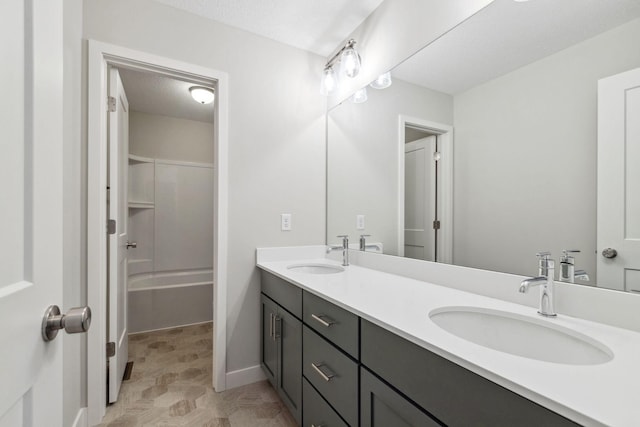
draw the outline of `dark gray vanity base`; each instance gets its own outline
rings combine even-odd
[[[527,399],[364,319],[269,273],[262,271],[262,330],[261,362],[264,372],[299,424],[304,420],[304,426],[345,427],[459,426],[514,427],[573,427],[577,424]]]
[[[363,364],[446,425],[453,426],[520,426],[524,427],[555,426],[579,426],[571,421],[462,367],[367,321],[361,320],[361,360]]]

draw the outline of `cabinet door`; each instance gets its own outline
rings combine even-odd
[[[262,322],[261,345],[261,364],[268,379],[274,388],[277,389],[276,375],[277,371],[277,357],[278,347],[275,335],[275,320],[277,313],[277,306],[272,300],[261,294],[261,316]]]
[[[420,426],[435,427],[439,426],[439,424],[401,395],[378,379],[367,370],[363,368],[361,370],[361,427],[416,427]]]
[[[278,390],[280,395],[299,425],[301,421],[302,385],[302,322],[282,308],[278,308],[278,314],[276,320],[276,335],[278,339],[279,347],[278,382]]]

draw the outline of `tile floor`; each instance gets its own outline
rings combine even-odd
[[[159,427],[187,426],[192,427],[246,427],[250,426],[281,427],[297,426],[295,422],[270,385],[265,381],[217,393],[212,388],[212,323],[131,335],[129,339],[129,360],[134,362],[131,378],[123,383],[118,401],[107,408],[106,415],[101,426],[120,427],[148,426]]]

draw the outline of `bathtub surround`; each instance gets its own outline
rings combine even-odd
[[[213,164],[201,162],[213,159],[214,126],[210,123],[138,112],[130,115],[129,198],[129,239],[138,245],[129,250],[128,286],[128,327],[130,332],[141,332],[213,320],[213,201],[214,175]]]

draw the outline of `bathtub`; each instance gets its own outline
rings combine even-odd
[[[188,271],[144,273],[131,275],[128,280],[128,325],[129,333],[141,332],[212,321],[213,317],[213,270],[191,270]]]

